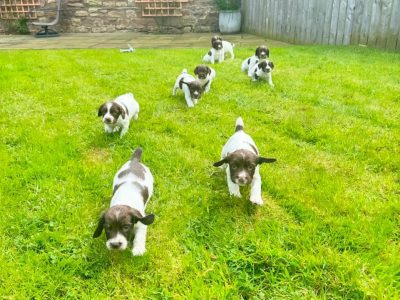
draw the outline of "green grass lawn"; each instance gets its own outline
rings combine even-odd
[[[242,60],[253,53],[253,48],[236,49],[236,59],[213,65],[218,75],[210,90],[194,109],[187,108],[182,93],[173,98],[172,89],[176,77],[184,67],[191,72],[208,49],[137,50],[133,53],[121,53],[117,50],[0,51],[0,251],[0,299],[345,299],[398,299],[400,295],[400,54],[355,47],[296,46],[270,49],[274,65],[274,90],[265,83],[252,84],[240,70]],[[114,253],[106,249],[104,235],[97,239],[92,238],[100,213],[109,206],[113,175],[130,157],[136,146],[143,146],[143,161],[152,171],[155,178],[155,191],[146,211],[156,214],[156,221],[148,227],[147,252],[143,257],[132,257],[130,250]],[[261,166],[263,207],[255,207],[248,201],[248,190],[243,199],[231,198],[228,192],[223,171],[211,165],[219,159],[222,146],[234,131],[235,120],[239,115],[244,119],[245,129],[255,140],[263,156],[278,158],[278,162]],[[121,140],[118,135],[105,135],[97,110],[100,104],[125,92],[133,92],[141,107],[139,121],[133,121],[127,134]]]

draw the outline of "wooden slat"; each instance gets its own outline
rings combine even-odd
[[[347,1],[345,0],[340,0],[339,3],[339,7],[338,18],[335,43],[337,45],[342,45],[343,43],[344,29],[345,25],[345,21],[347,5]]]
[[[379,23],[379,17],[380,9],[379,5],[378,0],[373,0],[372,3],[372,10],[369,28],[368,35],[367,45],[372,47],[376,46],[378,32],[378,28],[377,27]]]
[[[362,15],[364,8],[364,1],[357,0],[353,0],[354,4],[354,8],[353,19],[350,38],[350,44],[359,44],[361,27]]]
[[[308,4],[308,0],[303,0],[303,5],[301,8],[301,13],[300,36],[301,43],[307,43],[307,14]]]
[[[355,4],[355,0],[347,0],[347,8],[345,14],[345,20],[344,29],[343,40],[342,44],[344,45],[348,45],[350,44],[352,29],[353,24],[354,20]]]
[[[397,49],[396,48],[396,44],[398,40],[398,32],[400,32],[398,29],[400,22],[400,1],[395,1],[392,6],[391,13],[390,21],[388,25],[387,38],[386,49],[393,50]]]
[[[330,28],[329,44],[335,44],[336,42],[336,37],[338,24],[339,10],[340,0],[333,0],[332,7],[332,14]]]
[[[296,22],[295,19],[296,15],[295,13],[297,0],[290,0],[288,4],[288,12],[289,18],[288,22],[289,22],[288,26],[286,27],[288,31],[287,33],[288,37],[287,42],[293,43],[292,42],[294,41],[295,31]]]
[[[385,48],[387,43],[389,28],[389,24],[391,15],[392,3],[394,1],[388,0],[381,0],[381,9],[380,20],[378,28],[377,45],[377,47],[381,48]]]

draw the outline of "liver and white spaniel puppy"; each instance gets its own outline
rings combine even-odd
[[[128,244],[133,240],[133,247],[132,252],[134,256],[139,256],[144,254],[146,250],[145,246],[147,231],[147,226],[153,223],[154,219],[154,215],[145,213],[146,206],[153,192],[153,177],[148,167],[141,163],[142,148],[138,148],[134,152],[131,160],[125,163],[118,171],[114,177],[113,184],[113,191],[110,208],[101,215],[96,229],[93,235],[94,238],[99,237],[104,229],[107,238],[106,247],[110,250],[123,250],[127,248]]]
[[[191,75],[187,73],[187,69],[183,69],[182,73],[177,77],[172,93],[174,97],[178,89],[182,90],[185,96],[186,104],[187,102],[188,107],[193,107],[197,103],[201,96],[204,90],[204,88],[208,83],[195,78]]]
[[[242,119],[240,116],[236,121],[235,133],[231,136],[222,149],[221,160],[215,163],[214,166],[218,167],[226,164],[227,183],[230,194],[237,197],[241,197],[240,186],[251,185],[250,201],[255,204],[262,205],[263,203],[261,192],[261,177],[259,171],[259,165],[263,163],[271,163],[277,160],[273,158],[267,158],[259,156],[259,152],[253,139],[249,135],[244,132],[244,124]]]
[[[274,65],[271,61],[267,60],[260,62],[256,64],[248,71],[248,76],[254,81],[261,80],[266,80],[271,87],[275,86],[274,85],[272,81],[272,70],[274,69]]]
[[[211,86],[211,82],[212,82],[216,75],[216,73],[214,69],[210,67],[203,65],[198,65],[194,70],[194,74],[197,75],[197,79],[201,81],[203,85],[203,87],[206,93],[209,92]]]
[[[121,130],[120,137],[122,138],[126,133],[129,128],[130,122],[132,118],[138,119],[139,111],[139,105],[134,98],[133,93],[127,93],[116,98],[115,100],[107,102],[101,105],[98,110],[98,117],[102,116],[102,120],[104,125],[105,132],[110,133],[115,132]]]
[[[225,59],[226,52],[230,54],[231,59],[234,59],[234,54],[233,50],[234,44],[227,41],[223,41],[219,36],[213,36],[211,40],[212,47],[208,53],[203,57],[203,61],[207,63],[223,62]]]
[[[254,55],[245,59],[242,63],[241,70],[243,72],[245,72],[252,68],[255,64],[263,60],[265,60],[269,58],[269,49],[264,45],[258,47],[257,48]]]

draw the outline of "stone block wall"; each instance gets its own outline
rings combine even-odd
[[[55,28],[61,32],[76,33],[94,33],[124,31],[142,32],[151,33],[173,33],[196,32],[214,32],[218,30],[218,12],[215,4],[215,0],[189,0],[189,2],[182,3],[182,16],[178,17],[142,17],[142,4],[135,2],[135,0],[63,0],[61,18],[60,22]],[[44,8],[54,6],[54,0],[45,0]],[[37,31],[36,27],[33,31]]]

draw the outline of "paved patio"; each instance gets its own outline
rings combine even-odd
[[[61,33],[59,37],[45,38],[36,38],[32,35],[0,35],[0,49],[77,49],[100,48],[127,48],[127,43],[131,44],[135,48],[183,48],[210,47],[210,40],[213,33],[196,33],[174,34],[149,34],[129,32],[118,32],[114,33]],[[289,44],[267,39],[259,36],[248,34],[235,34],[233,35],[222,35],[223,39],[233,42],[238,47],[256,47],[265,43],[269,47],[283,47]]]

